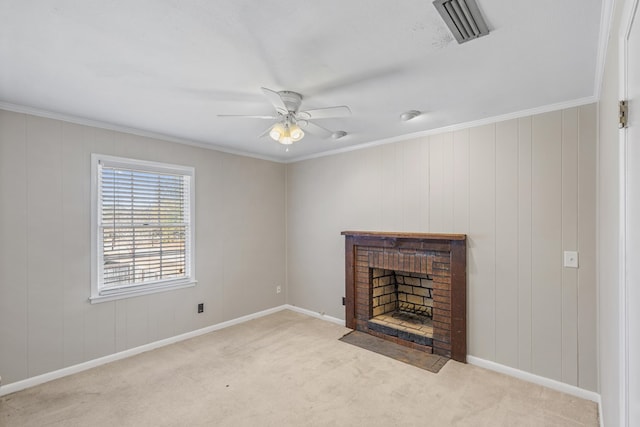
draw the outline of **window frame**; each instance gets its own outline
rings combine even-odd
[[[195,171],[193,167],[100,154],[92,152],[91,157],[91,290],[89,300],[92,304],[161,292],[195,286],[197,284],[195,258]],[[135,169],[146,172],[155,173],[166,173],[189,177],[189,191],[187,196],[189,200],[189,218],[187,242],[185,242],[188,253],[188,271],[190,276],[172,279],[163,279],[147,283],[123,285],[109,289],[100,289],[100,277],[103,270],[103,254],[101,246],[100,225],[101,204],[99,182],[99,163],[105,166],[128,169]]]

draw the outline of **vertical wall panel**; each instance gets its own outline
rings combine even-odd
[[[220,230],[220,236],[225,240],[224,257],[224,268],[225,280],[229,283],[225,288],[224,299],[227,303],[223,308],[226,318],[233,318],[267,309],[264,302],[277,297],[284,304],[283,294],[276,294],[276,286],[282,286],[283,282],[280,274],[284,265],[284,240],[282,234],[277,232],[283,229],[284,223],[281,211],[284,206],[284,194],[272,192],[272,186],[274,182],[282,181],[279,168],[274,168],[272,164],[260,160],[243,158],[238,156],[231,157],[224,162],[223,171],[226,177],[224,189],[227,200],[243,194],[241,199],[232,204],[220,206],[224,214],[223,220],[224,228]],[[331,188],[336,188],[340,183],[339,177],[329,169],[324,177]],[[251,284],[252,298],[247,298],[247,284]],[[327,215],[328,207],[317,213]],[[265,251],[273,251],[272,256],[265,256]],[[315,232],[322,233],[325,228],[318,228]],[[317,274],[330,274],[319,270]],[[331,244],[330,240],[322,243]]]
[[[496,331],[495,326],[496,317],[495,296],[495,143],[495,125],[488,125],[471,129],[469,145],[470,149],[470,166],[469,170],[470,182],[468,261],[468,320],[469,334],[468,341],[470,353],[478,357],[495,360]]]
[[[578,309],[577,317],[578,349],[578,386],[593,391],[598,391],[597,374],[597,352],[592,350],[597,347],[597,319],[596,312],[597,306],[596,295],[597,291],[596,280],[596,235],[594,231],[596,227],[596,171],[596,122],[597,112],[595,104],[579,107],[578,125],[579,132],[578,145],[578,248],[580,258],[580,266],[578,270],[578,293],[577,297]]]
[[[421,213],[422,225],[421,230],[426,232],[430,231],[430,207],[431,209],[429,192],[430,190],[430,145],[428,136],[421,139],[421,162],[418,167],[420,168],[422,172],[423,188],[420,194],[421,204]]]
[[[148,342],[149,332],[148,324],[149,300],[153,298],[153,294],[147,298],[130,298],[118,301],[118,307],[124,309],[125,316],[125,342],[127,348],[134,348]]]
[[[175,325],[174,300],[175,296],[168,292],[153,294],[149,299],[148,312],[148,333],[150,341],[156,341],[168,338],[177,335],[174,325]],[[197,312],[197,306],[193,304],[192,308],[193,312]]]
[[[429,231],[433,233],[442,232],[444,228],[445,218],[444,220],[445,212],[444,206],[445,202],[444,173],[444,134],[430,136],[429,141],[430,160],[429,167]]]
[[[402,168],[398,168],[398,163],[403,161],[401,154],[397,153],[402,149],[396,144],[391,144],[380,147],[381,155],[379,169],[380,174],[376,174],[381,196],[380,199],[381,219],[382,221],[381,225],[382,229],[400,231],[402,231],[402,216],[398,214],[398,207],[401,200],[399,194],[399,184],[402,180],[403,172]]]
[[[306,161],[289,165],[287,173],[287,239],[294,242],[312,241],[318,238],[314,234],[315,230],[311,225],[317,218],[319,209],[322,215],[328,204],[333,201],[326,196],[324,189],[316,189],[324,167],[324,163],[319,161]],[[287,252],[288,278],[288,297],[291,304],[302,306],[310,309],[318,307],[323,303],[314,298],[316,293],[307,292],[307,288],[313,286],[315,279],[305,280],[305,271],[316,267],[313,262],[314,257],[313,248],[308,245],[295,245],[295,250]],[[381,200],[375,200],[378,203],[375,216],[381,218]],[[380,188],[380,177],[375,177],[373,187]],[[314,203],[314,196],[317,201],[323,200],[325,204]],[[379,167],[381,161],[374,167]]]
[[[467,234],[469,223],[469,129],[458,131],[453,133],[453,177],[452,181],[453,211],[453,222],[452,231],[455,233]]]
[[[89,360],[103,356],[126,349],[126,315],[125,309],[117,310],[119,302],[114,301],[91,305],[87,302],[85,317],[84,343],[85,351],[85,359]],[[121,134],[103,129],[93,128],[88,128],[89,136],[87,141],[83,141],[90,153],[114,155],[114,145]],[[89,182],[89,186],[85,187],[85,197],[89,204],[91,199],[90,176],[90,155],[85,158],[85,162],[89,162],[88,175],[84,175],[84,179]],[[90,282],[81,284],[74,284],[85,291],[88,299],[90,292]],[[90,204],[87,215],[86,221],[90,223]],[[86,240],[90,245],[91,237],[87,234]],[[89,228],[86,232],[90,233]]]
[[[349,165],[340,175],[341,183],[337,201],[342,209],[341,213],[346,229],[352,230],[362,226],[366,229],[378,229],[380,222],[380,188],[376,185],[371,185],[370,171],[378,167],[380,162],[380,150],[367,150],[363,152],[350,152],[345,158]],[[414,186],[409,191],[421,192],[420,180],[412,171],[405,178],[409,186]],[[407,220],[412,223],[420,220],[420,206],[417,202],[413,207],[414,212],[406,212]],[[420,162],[419,153],[416,159],[409,159],[407,153],[414,154],[412,149],[405,152],[405,162]],[[338,230],[339,226],[335,225]]]
[[[518,368],[527,371],[531,371],[532,361],[531,362],[532,318],[532,272],[531,268],[532,256],[532,220],[531,216],[532,206],[532,154],[531,127],[532,119],[529,117],[518,119],[518,246],[518,316],[517,320],[518,328]]]
[[[29,117],[27,121],[27,169],[28,233],[27,237],[28,253],[28,287],[29,291],[28,320],[29,352],[28,356],[29,374],[33,376],[58,369],[63,366],[63,311],[59,308],[63,306],[63,259],[61,247],[63,240],[62,217],[62,169],[61,122],[41,118]]]
[[[113,324],[113,331],[104,331],[105,334],[115,335],[114,336],[115,351],[123,351],[129,348],[127,342],[128,335],[127,330],[128,321],[127,316],[128,307],[127,300],[123,299],[101,304],[108,304],[114,309],[110,312],[114,315]],[[93,309],[88,312],[91,313],[91,317],[95,316]],[[106,324],[111,326],[111,322]]]
[[[0,374],[4,383],[9,383],[26,377],[28,370],[28,341],[27,316],[29,303],[28,299],[27,238],[27,175],[26,171],[27,157],[26,132],[26,120],[25,116],[0,110],[0,344]]]
[[[454,182],[454,163],[453,159],[454,147],[454,142],[453,135],[451,132],[443,134],[443,155],[442,159],[443,165],[443,186],[444,190],[443,201],[443,216],[442,227],[441,229],[443,233],[451,233],[453,228],[454,202],[453,186]]]
[[[406,203],[399,207],[399,211],[403,217],[403,222],[405,230],[423,230],[422,209],[424,198],[417,196],[425,193],[426,190],[425,185],[424,172],[420,165],[422,161],[421,155],[423,142],[418,139],[409,142],[403,145],[403,172],[404,170],[403,178],[404,182],[403,185],[404,195],[403,199]],[[410,195],[417,195],[413,197]]]
[[[90,280],[90,239],[89,235],[90,225],[90,180],[78,179],[79,176],[88,176],[90,172],[89,130],[85,127],[66,123],[62,123],[62,217],[63,239],[62,243],[64,300],[64,362],[65,366],[84,362],[84,318],[88,308],[87,299]],[[82,282],[87,286],[77,286]]]
[[[118,137],[113,139],[113,150],[110,154],[117,156],[154,161],[161,161],[156,154],[156,148],[154,142],[157,142],[147,138],[130,134],[120,134]]]
[[[518,366],[518,360],[518,256],[518,124],[516,119],[496,124],[496,162],[495,167],[496,197],[495,212],[496,282],[495,287],[496,313],[496,361],[509,366]]]
[[[195,170],[196,223],[197,231],[195,238],[195,265],[196,275],[199,285],[192,289],[185,289],[177,291],[173,306],[174,320],[174,329],[176,334],[187,332],[195,326],[200,327],[220,322],[225,319],[224,314],[225,303],[222,294],[225,288],[224,283],[224,256],[211,257],[210,253],[223,254],[225,242],[221,237],[224,218],[224,212],[219,203],[225,199],[225,193],[223,185],[225,178],[224,164],[225,156],[216,156],[210,151],[202,150],[195,159],[182,150],[178,150],[179,156],[175,156],[175,148],[165,154],[180,164],[191,165]],[[200,302],[205,303],[205,311],[201,314],[197,314],[197,306]]]
[[[106,303],[94,304],[88,309],[85,318],[85,360],[91,360],[101,357],[126,349],[126,345],[122,348],[116,348],[116,333],[115,306],[116,302],[104,302]],[[122,332],[123,342],[126,336],[126,332]],[[122,321],[127,321],[124,317]]]
[[[532,124],[532,281],[532,369],[534,373],[557,380],[562,380],[562,251],[561,238],[562,234],[561,165],[561,137],[562,127],[561,112],[554,112],[534,116]]]
[[[563,251],[577,251],[578,217],[578,112],[576,108],[562,111],[562,246]],[[577,296],[578,274],[577,269],[563,267],[562,272],[562,381],[576,386],[578,382],[577,349]]]

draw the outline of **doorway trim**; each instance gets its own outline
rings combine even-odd
[[[629,293],[629,284],[627,278],[627,256],[626,252],[627,240],[627,201],[628,197],[627,184],[628,169],[627,165],[628,159],[627,146],[628,142],[628,133],[626,127],[619,130],[619,160],[620,164],[619,181],[619,249],[620,253],[619,264],[619,302],[620,312],[619,316],[620,328],[619,335],[620,345],[619,358],[620,356],[619,372],[620,384],[619,388],[620,396],[619,408],[620,414],[620,426],[629,427],[629,358],[630,354],[629,341],[630,326],[628,297]],[[619,38],[619,100],[628,100],[627,86],[628,80],[628,38],[637,13],[639,0],[626,0],[623,5]],[[637,21],[634,25],[640,25]]]

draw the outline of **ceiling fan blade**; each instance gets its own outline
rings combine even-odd
[[[310,121],[302,121],[298,123],[304,130],[324,138],[327,138],[333,134],[333,132],[329,130]]]
[[[306,120],[313,119],[317,119],[339,117],[346,117],[351,115],[351,110],[346,106],[336,106],[332,107],[308,110],[297,113],[297,116],[301,118]]]
[[[275,108],[278,113],[285,115],[289,112],[286,106],[279,93],[268,88],[262,87],[262,91],[271,103]]]
[[[336,79],[335,77],[328,81],[305,89],[305,93],[308,97],[322,93],[325,94],[334,91],[354,87],[361,87],[364,85],[379,84],[391,78],[396,78],[403,75],[402,74],[416,65],[412,63],[406,63],[404,64],[399,64],[384,68],[376,69],[370,69],[366,71],[343,76]]]
[[[276,120],[280,119],[276,116],[262,115],[218,115],[218,117],[225,118],[245,118],[264,119]]]
[[[265,136],[269,135],[270,132],[274,125],[271,125],[263,132],[257,137],[260,138],[261,138]]]

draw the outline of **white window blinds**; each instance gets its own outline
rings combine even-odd
[[[100,159],[97,163],[98,210],[97,215],[98,276],[97,289],[99,296],[120,290],[147,285],[159,285],[191,279],[191,187],[192,173],[184,173],[168,164],[164,167],[125,159],[111,160]]]

